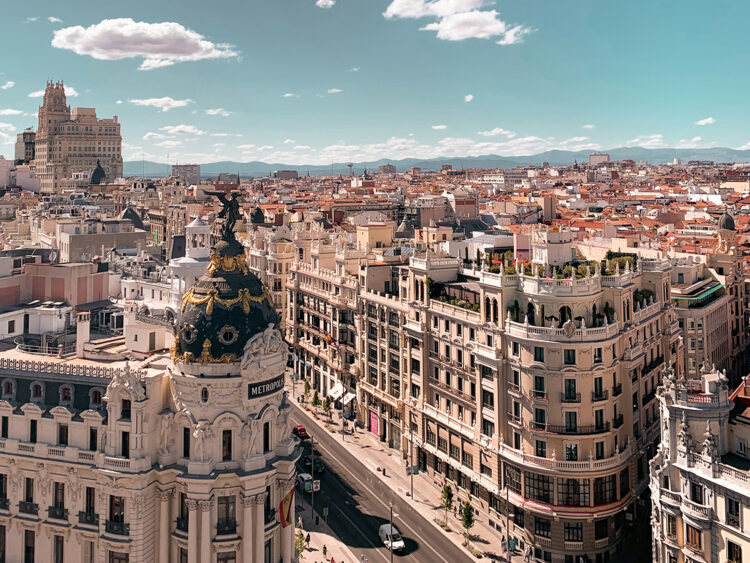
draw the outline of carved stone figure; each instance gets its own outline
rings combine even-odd
[[[241,368],[244,370],[252,364],[256,356],[273,354],[279,352],[284,345],[280,332],[272,322],[262,333],[257,334],[247,342],[244,348],[243,358]]]
[[[137,402],[145,399],[145,392],[141,383],[138,378],[137,374],[131,370],[127,361],[126,362],[124,368],[120,370],[116,370],[107,388],[106,398],[111,397],[114,390],[120,388],[126,390],[131,396],[133,401]]]
[[[170,430],[172,425],[173,417],[172,413],[166,415],[162,415],[160,419],[160,440],[159,453],[162,455],[167,455],[169,450]]]
[[[205,447],[204,443],[206,439],[210,437],[212,433],[208,422],[204,421],[199,421],[193,434],[193,437],[196,441],[197,450],[199,455],[200,461],[205,461]]]

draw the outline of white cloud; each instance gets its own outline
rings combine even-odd
[[[292,144],[296,143],[296,141],[292,139],[288,138],[283,141],[284,144]]]
[[[662,134],[652,134],[650,135],[642,135],[630,140],[626,141],[626,146],[639,146],[643,148],[660,148],[665,146],[664,139]]]
[[[750,150],[750,142],[748,142],[743,145],[736,148],[735,150]]]
[[[360,69],[360,67],[353,67],[349,69],[348,68],[348,72],[358,72]]]
[[[477,132],[478,135],[486,137],[492,137],[503,136],[509,138],[513,138],[516,134],[512,131],[506,130],[500,127],[496,127],[490,130],[480,131]]]
[[[15,86],[15,82],[13,81],[6,81],[1,87],[0,85],[0,89],[5,90],[7,90],[14,87]]]
[[[300,96],[292,93],[284,93],[282,97],[287,98],[298,97]]]
[[[232,135],[229,133],[211,133],[210,136],[215,137],[228,137]]]
[[[468,103],[474,100],[474,95],[472,94],[468,94],[464,96],[464,102]]]
[[[74,88],[68,85],[64,86],[66,97],[78,97],[78,92]],[[36,98],[44,96],[44,90],[39,90],[29,93],[28,96],[30,98]]]
[[[24,21],[24,23],[31,23],[36,22],[39,20],[39,16],[35,16],[31,17],[27,17]]]
[[[434,130],[443,130],[447,129],[447,125],[440,124],[438,125],[433,125],[431,128]]]
[[[168,140],[166,140],[155,144],[157,145],[156,146],[162,147],[169,148],[180,146],[182,145],[182,141]]]
[[[392,0],[383,15],[386,19],[399,18],[410,18],[417,19],[425,17],[442,17],[458,13],[468,12],[483,7],[486,2],[483,0],[435,0],[431,1],[423,0]]]
[[[335,0],[317,0],[316,3],[317,7],[326,9],[331,8],[335,5]]]
[[[258,146],[258,151],[263,151],[273,149],[274,147],[270,145],[264,145],[259,147]]]
[[[493,2],[486,0],[392,0],[383,15],[386,19],[405,18],[418,19],[428,17],[436,18],[437,20],[424,26],[420,30],[436,31],[438,39],[453,41],[459,41],[470,38],[480,38],[485,39],[500,38],[495,42],[499,45],[510,45],[520,43],[526,35],[532,32],[531,28],[521,25],[511,25],[500,19],[497,11],[480,9]]]
[[[175,108],[184,107],[193,102],[191,99],[177,100],[167,96],[168,97],[141,99],[133,99],[127,100],[132,104],[140,106],[147,106],[159,108],[163,113]]]
[[[715,119],[712,117],[708,117],[694,122],[695,125],[702,126],[711,125],[715,123]]]
[[[232,114],[228,111],[221,108],[213,108],[211,109],[206,109],[205,112],[208,115],[218,115],[226,117]]]
[[[296,150],[307,150],[311,149],[311,147],[306,145],[297,145],[293,147]]]
[[[118,105],[123,103],[123,101],[122,100],[118,100],[114,103],[118,104]]]
[[[328,89],[327,93],[330,94],[336,94],[341,93],[344,91],[338,88],[330,88],[332,89]]]
[[[181,62],[223,58],[233,58],[239,55],[231,45],[211,42],[198,33],[175,22],[163,22],[157,23],[137,22],[130,18],[104,19],[86,28],[79,26],[68,27],[56,30],[51,44],[56,48],[70,50],[79,55],[87,55],[99,60],[118,60],[132,58],[142,58],[139,70],[149,70],[175,64]]]
[[[696,136],[690,139],[682,139],[676,144],[676,148],[697,148],[703,140],[703,138],[699,136]]]
[[[159,133],[152,132],[148,132],[143,136],[143,140],[158,139],[164,139],[168,138],[167,136]]]
[[[23,111],[15,109],[5,108],[7,109],[0,109],[0,116],[22,115]]]
[[[584,124],[583,126],[582,124],[582,129],[590,130],[595,128],[595,125],[591,124]]]
[[[175,126],[166,126],[159,128],[160,131],[164,131],[170,135],[181,134],[203,135],[206,132],[199,129],[193,125],[180,124]]]
[[[246,150],[252,149],[256,147],[256,145],[252,144],[241,144],[243,145],[238,145],[237,149]]]
[[[47,18],[50,23],[62,23],[63,21],[63,20],[57,17],[51,16]]]
[[[0,131],[13,132],[17,131],[16,130],[15,126],[9,123],[1,122],[0,122]]]

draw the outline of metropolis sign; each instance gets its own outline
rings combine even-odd
[[[248,385],[248,399],[252,399],[262,397],[273,393],[283,389],[284,383],[284,374],[272,379],[257,383]]]

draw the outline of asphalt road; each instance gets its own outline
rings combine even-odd
[[[316,454],[325,462],[326,469],[321,476],[315,475],[321,482],[321,491],[315,494],[315,511],[322,517],[323,507],[328,507],[328,524],[334,533],[350,548],[358,559],[363,555],[369,563],[389,563],[390,553],[379,540],[378,530],[381,525],[389,522],[389,501],[394,505],[394,524],[404,538],[406,548],[402,554],[394,554],[394,561],[457,563],[471,561],[444,533],[409,506],[407,502],[384,486],[378,478],[326,432],[318,428],[307,415],[295,405],[291,417],[295,424],[303,424],[314,437]],[[304,446],[303,456],[310,454],[310,441],[306,440]],[[305,471],[300,461],[299,472]]]

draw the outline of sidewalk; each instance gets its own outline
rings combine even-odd
[[[374,474],[407,503],[415,509],[428,521],[439,527],[433,520],[444,518],[444,510],[440,509],[442,486],[434,482],[430,476],[421,472],[414,476],[414,499],[410,497],[410,476],[406,474],[408,463],[398,451],[390,449],[374,435],[360,428],[352,435],[353,427],[352,422],[348,421],[348,432],[342,440],[340,411],[332,411],[332,424],[327,422],[327,418],[319,408],[319,419],[315,419],[308,410],[313,423],[341,443]],[[483,554],[483,558],[492,561],[505,561],[500,544],[505,532],[504,522],[490,519],[484,510],[475,511],[475,523],[470,532],[472,545]],[[451,532],[443,532],[464,550],[465,554],[473,560],[479,560],[463,547],[463,528],[459,518],[454,517],[451,510],[448,517],[448,522]],[[295,385],[293,402],[304,409],[306,405],[296,402],[296,397],[301,396],[304,390],[304,383],[300,381]],[[467,500],[467,493],[453,487],[454,505]],[[286,388],[291,392],[291,381],[287,381]],[[314,436],[316,429],[308,428]],[[486,510],[486,506],[482,502],[482,508]],[[516,551],[516,558],[520,557]]]
[[[302,519],[302,530],[305,535],[310,534],[310,542],[308,548],[300,554],[299,561],[313,563],[329,563],[332,558],[338,563],[351,563],[359,560],[344,543],[339,540],[325,522],[322,516],[318,515],[320,522],[316,525],[310,514],[310,503],[301,495],[295,495],[296,509],[296,517]],[[323,556],[323,546],[327,547],[326,556]],[[299,525],[299,520],[295,523]]]

